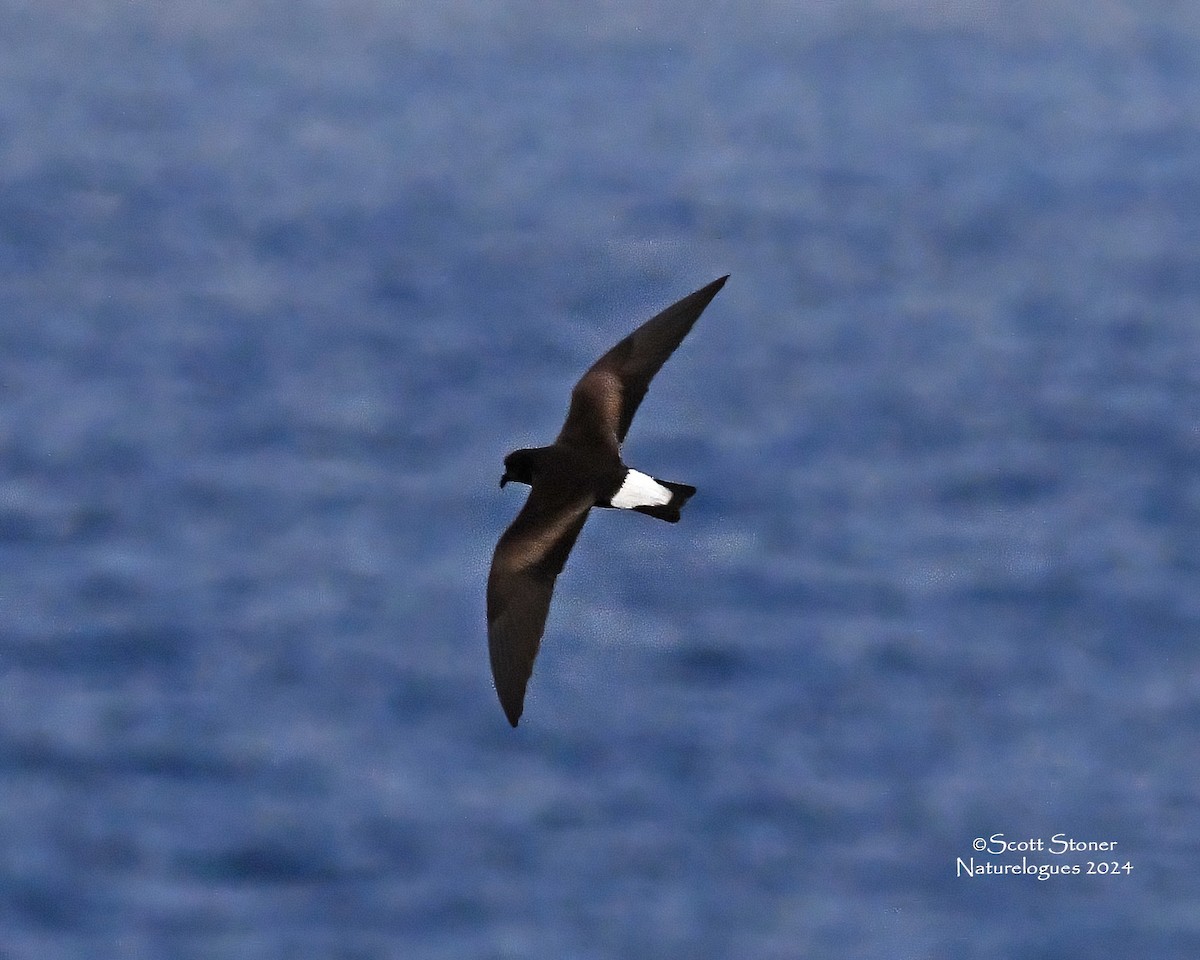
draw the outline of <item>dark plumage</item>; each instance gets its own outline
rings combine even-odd
[[[728,278],[722,277],[658,313],[602,356],[575,385],[564,426],[551,446],[518,450],[506,456],[501,488],[510,480],[527,484],[533,488],[523,508],[497,544],[488,578],[487,603],[490,660],[497,692],[507,718],[515,728],[521,715],[525,692],[544,628],[555,582],[593,506],[630,509],[670,522],[678,522],[681,508],[696,491],[691,485],[658,480],[630,469],[621,461],[620,448],[633,418],[653,378]]]

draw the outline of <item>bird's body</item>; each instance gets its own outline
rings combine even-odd
[[[545,447],[520,449],[506,456],[501,486],[512,480],[532,487],[527,503],[497,543],[488,580],[487,601],[490,658],[497,692],[510,723],[515,727],[521,715],[526,688],[539,647],[555,582],[593,506],[629,509],[671,522],[680,520],[680,509],[697,490],[690,485],[660,480],[626,466],[619,451],[633,417],[653,377],[728,278],[722,277],[664,310],[617,344],[589,369],[574,388],[567,419],[555,442]]]

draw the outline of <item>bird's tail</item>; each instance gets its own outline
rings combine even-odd
[[[697,491],[694,486],[654,478],[656,482],[670,491],[672,495],[671,500],[664,504],[656,505],[637,506],[632,508],[636,511],[669,522],[674,523],[680,521],[680,510]]]

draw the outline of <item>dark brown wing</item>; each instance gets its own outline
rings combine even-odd
[[[593,498],[579,494],[556,498],[535,488],[512,524],[499,539],[493,558],[487,586],[487,610],[490,661],[497,693],[508,720],[515,727],[521,715],[526,690],[545,625],[555,581],[586,520]]]
[[[601,442],[615,450],[619,448],[653,377],[678,346],[701,314],[727,280],[727,276],[718,279],[675,303],[646,322],[601,357],[585,374],[573,389],[570,409],[557,441],[568,443],[589,444]]]

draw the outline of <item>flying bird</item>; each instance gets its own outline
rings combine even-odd
[[[680,510],[697,489],[690,485],[658,479],[628,467],[621,458],[621,445],[653,377],[686,336],[696,320],[726,282],[726,275],[685,297],[641,325],[602,356],[574,386],[565,423],[552,445],[516,450],[505,457],[500,487],[513,480],[532,487],[525,505],[497,543],[486,586],[489,651],[495,687],[507,719],[516,728],[522,713],[526,689],[544,630],[555,583],[592,507],[628,509],[675,524],[680,518]]]

